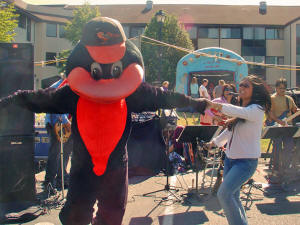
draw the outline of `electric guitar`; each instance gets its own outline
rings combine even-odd
[[[289,110],[285,111],[277,118],[287,123],[294,119],[295,118],[300,115],[300,111],[298,111],[290,116],[288,118],[287,116],[289,112]],[[265,122],[266,126],[278,126],[278,122],[277,124],[274,120],[271,121],[267,119]]]
[[[71,129],[69,124],[67,124],[55,123],[54,128],[54,132],[55,130],[56,137],[58,141],[63,143],[67,142],[71,134]],[[62,129],[61,128],[62,125]],[[61,133],[62,130],[62,134]]]

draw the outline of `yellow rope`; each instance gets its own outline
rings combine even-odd
[[[198,56],[202,56],[211,58],[220,59],[232,62],[239,64],[244,64],[260,66],[282,70],[298,71],[300,70],[300,66],[286,65],[269,64],[246,61],[229,58],[224,57],[216,55],[212,55],[207,53],[201,52],[197,52],[193,50],[188,49],[167,43],[141,35],[136,37],[130,38],[130,40],[139,39],[140,37],[146,39],[151,40],[149,41],[141,40],[143,43],[158,46],[167,46],[167,47],[176,49],[187,53],[191,53]],[[66,58],[62,58],[64,59],[59,59],[46,61],[34,62],[35,66],[42,66],[51,64],[59,62],[64,62],[68,59]]]
[[[240,64],[245,64],[261,66],[272,68],[275,68],[281,70],[289,70],[296,71],[300,70],[300,66],[286,65],[269,64],[253,62],[249,61],[237,60],[238,59],[227,58],[215,55],[211,55],[206,53],[200,52],[196,52],[196,51],[180,47],[173,45],[160,41],[144,36],[141,37],[144,38],[160,44],[166,46],[174,48],[187,53],[192,53],[199,56],[203,56],[213,58],[220,59],[233,62]]]

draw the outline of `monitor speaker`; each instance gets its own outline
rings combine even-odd
[[[16,202],[29,201],[34,201],[36,193],[35,181],[34,166],[34,136],[8,136],[6,137],[0,137],[0,199],[0,203]]]
[[[24,44],[8,43],[0,43],[0,98],[7,96],[11,94],[18,90],[32,90],[34,86],[33,54],[33,45],[25,43]],[[21,135],[32,135],[34,132],[34,114],[28,110],[14,105],[12,105],[0,110],[0,136]]]

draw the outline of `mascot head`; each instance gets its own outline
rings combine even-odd
[[[144,74],[142,56],[138,48],[129,40],[127,40],[123,29],[120,23],[113,19],[105,17],[97,17],[88,22],[83,29],[83,34],[80,42],[75,47],[68,59],[66,68],[67,80],[71,89],[81,97],[95,102],[110,103],[117,101],[126,97],[133,93],[142,82]]]

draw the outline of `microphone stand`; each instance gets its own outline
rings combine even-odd
[[[60,159],[61,167],[61,177],[62,193],[62,199],[66,198],[64,196],[64,172],[63,165],[64,167],[63,157],[64,153],[63,152],[63,130],[62,121],[60,121],[60,157],[61,161]]]

